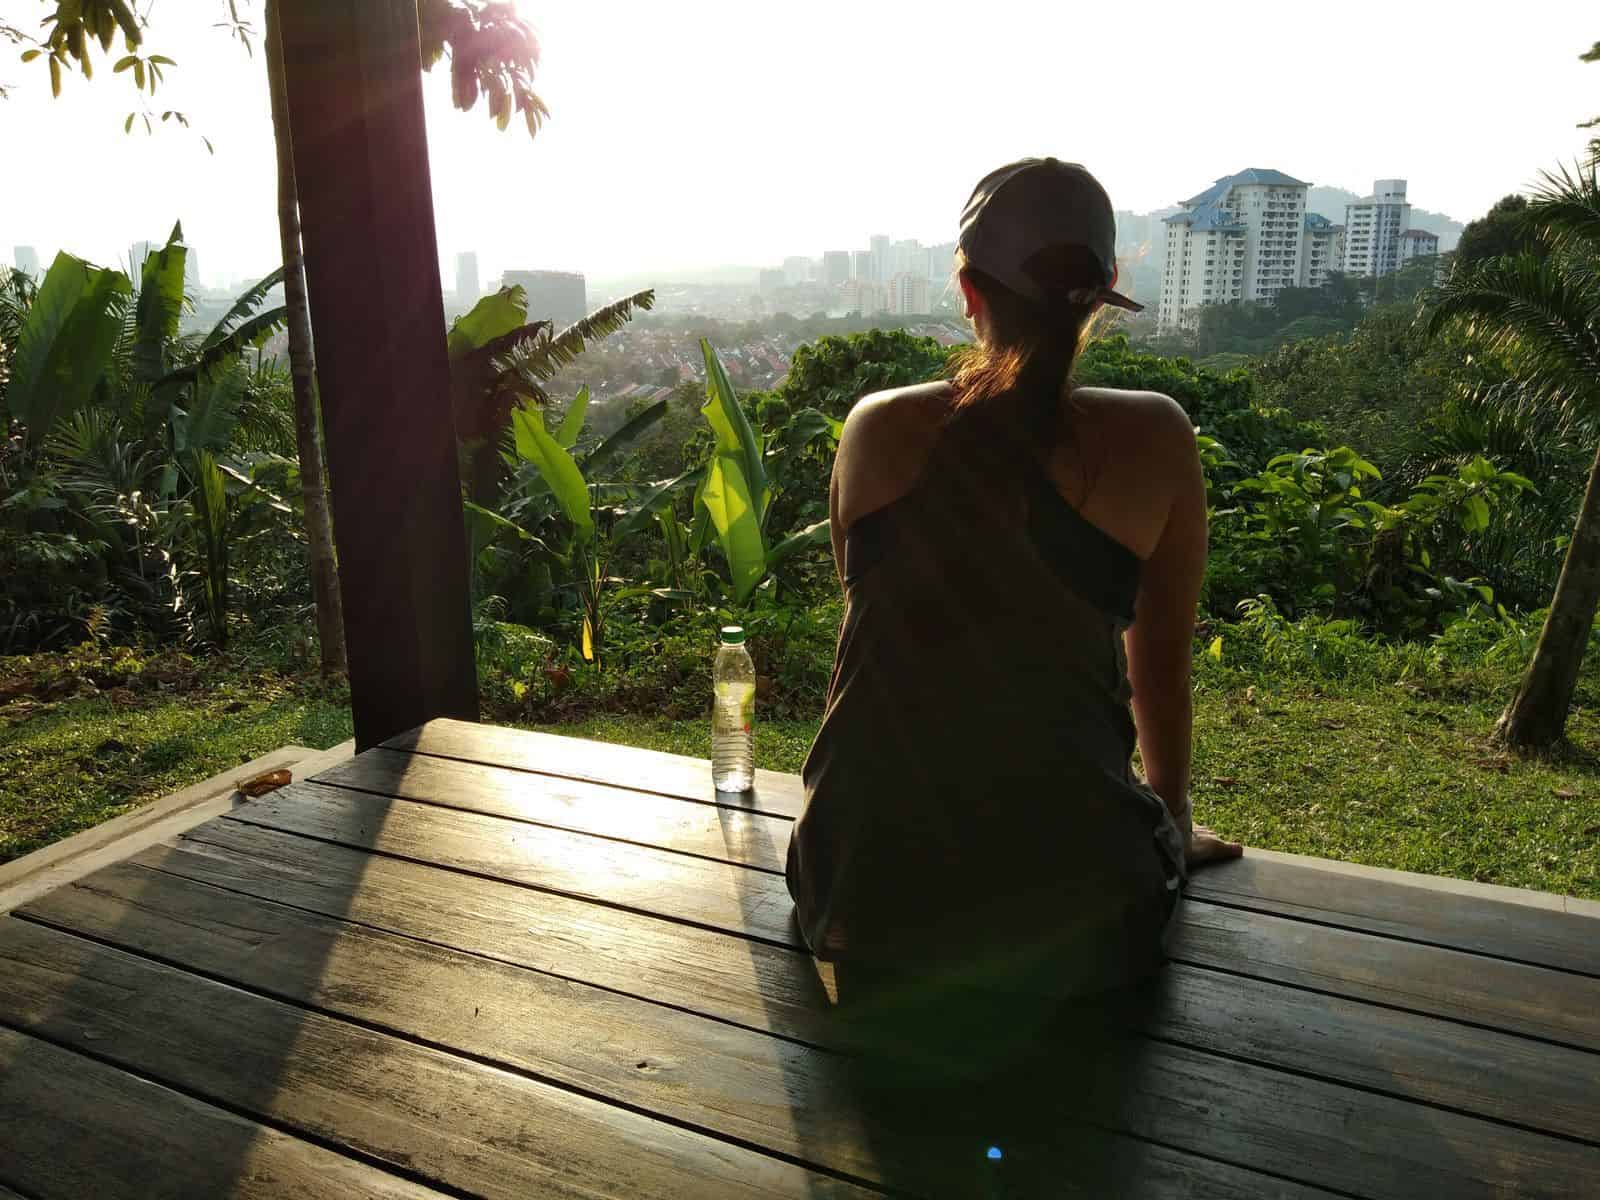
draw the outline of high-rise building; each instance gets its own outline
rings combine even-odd
[[[1375,181],[1373,194],[1346,206],[1345,223],[1346,229],[1343,268],[1347,275],[1372,277],[1389,274],[1400,265],[1400,236],[1409,229],[1411,208],[1406,198],[1406,181],[1400,178]]]
[[[1184,202],[1179,212],[1165,219],[1165,257],[1157,328],[1165,333],[1194,327],[1202,305],[1238,301],[1270,302],[1282,288],[1297,285],[1301,279],[1301,257],[1305,235],[1305,206],[1308,184],[1273,169],[1249,169],[1217,180],[1210,188]]]
[[[1342,271],[1344,226],[1334,225],[1327,217],[1317,213],[1307,213],[1305,217],[1298,286],[1316,288],[1325,286],[1329,272]]]
[[[949,282],[954,273],[955,252],[958,246],[954,241],[933,246],[928,249],[929,260],[928,273],[930,281],[943,285]]]
[[[782,272],[787,283],[791,285],[797,285],[805,283],[810,275],[811,260],[803,256],[792,256],[784,259],[782,265]]]
[[[458,303],[469,306],[475,303],[480,296],[479,270],[476,252],[459,252],[456,257],[456,294]]]
[[[1397,266],[1402,266],[1417,258],[1436,257],[1439,252],[1439,236],[1431,232],[1420,229],[1409,229],[1400,234],[1398,253]]]
[[[841,298],[844,310],[868,316],[885,311],[886,293],[884,287],[873,280],[865,278],[857,278],[847,282],[841,289]]]
[[[872,269],[871,277],[874,282],[885,283],[889,277],[889,268],[891,245],[891,239],[885,235],[872,235],[869,240]]]
[[[830,287],[837,287],[848,281],[851,275],[851,258],[849,250],[824,251],[822,283]]]
[[[930,311],[928,278],[924,272],[906,271],[895,275],[888,284],[887,299],[887,312],[896,315],[926,314]]]
[[[16,245],[14,249],[14,262],[16,269],[24,272],[36,279],[40,277],[40,266],[37,251],[33,246],[25,245]]]
[[[870,280],[872,276],[872,256],[870,250],[855,250],[852,255],[852,279],[863,279]]]
[[[187,289],[192,292],[199,292],[202,287],[199,273],[198,260],[198,253],[195,247],[191,246],[186,248],[185,257],[185,284]]]
[[[769,296],[785,286],[789,281],[789,276],[787,270],[780,268],[762,269],[759,273],[758,285],[760,294],[764,296]]]
[[[531,271],[506,271],[502,277],[503,287],[522,286],[526,294],[528,320],[550,320],[559,330],[581,319],[587,312],[586,282],[583,273],[535,270]]]

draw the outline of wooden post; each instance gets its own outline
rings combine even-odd
[[[357,747],[363,749],[435,716],[478,719],[468,575],[423,108],[416,0],[280,0],[287,95],[303,232],[306,273],[325,431]]]

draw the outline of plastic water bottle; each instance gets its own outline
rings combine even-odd
[[[752,787],[754,775],[754,739],[753,726],[756,680],[753,662],[744,644],[745,632],[739,625],[722,627],[714,665],[713,758],[713,781],[716,791],[743,792]]]

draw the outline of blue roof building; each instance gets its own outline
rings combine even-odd
[[[1286,286],[1319,286],[1326,274],[1327,246],[1335,228],[1321,215],[1305,213],[1308,183],[1273,168],[1249,168],[1216,180],[1211,186],[1184,201],[1181,211],[1165,219],[1165,260],[1158,328],[1167,333],[1193,328],[1203,305],[1239,302],[1269,303]],[[1318,283],[1309,283],[1307,273],[1311,243],[1317,243]]]

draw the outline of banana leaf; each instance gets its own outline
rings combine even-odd
[[[132,264],[140,272],[141,282],[135,314],[135,342],[133,348],[133,365],[135,378],[153,384],[167,374],[169,349],[178,334],[184,299],[185,268],[187,252],[182,240],[182,232],[180,223],[175,225],[166,246],[149,253],[143,264]]]
[[[590,400],[590,392],[588,386],[583,386],[579,390],[568,409],[555,435],[556,442],[565,449],[570,450],[577,440],[583,429]]]
[[[597,469],[628,448],[653,425],[666,416],[668,403],[664,398],[646,407],[632,417],[591,452],[583,461],[581,465],[586,475]]]
[[[588,490],[581,472],[570,455],[546,429],[542,411],[525,405],[512,412],[514,443],[518,456],[537,468],[564,514],[572,524],[580,541],[587,541],[595,533]]]
[[[30,447],[46,439],[58,419],[84,406],[108,368],[121,326],[121,302],[132,293],[129,279],[119,271],[94,267],[66,253],[59,253],[48,271],[29,310],[12,357],[6,403],[10,416],[25,426]]]

